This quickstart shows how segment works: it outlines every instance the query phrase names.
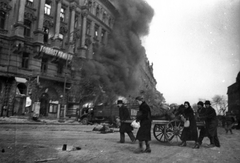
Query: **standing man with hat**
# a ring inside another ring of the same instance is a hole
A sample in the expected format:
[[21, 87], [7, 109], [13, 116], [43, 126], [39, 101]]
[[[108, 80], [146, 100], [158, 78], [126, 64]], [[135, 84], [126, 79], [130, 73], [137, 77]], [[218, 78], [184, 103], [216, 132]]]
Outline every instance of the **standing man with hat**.
[[117, 103], [117, 104], [119, 108], [119, 116], [121, 124], [120, 127], [120, 142], [118, 143], [125, 143], [125, 132], [126, 132], [133, 143], [135, 143], [136, 139], [135, 141], [135, 135], [134, 137], [132, 130], [133, 130], [133, 126], [132, 128], [131, 123], [127, 123], [126, 120], [130, 120], [130, 114], [128, 109], [124, 104], [122, 100], [118, 100]]
[[[206, 127], [205, 124], [205, 119], [203, 117], [205, 116], [206, 112], [206, 108], [204, 107], [204, 103], [201, 101], [200, 100], [197, 104], [198, 108], [197, 113], [198, 117], [198, 121], [202, 122], [205, 125], [201, 126], [198, 127], [200, 131], [198, 139], [198, 144], [200, 145], [196, 148], [199, 148], [201, 145], [204, 138], [204, 137], [208, 136], [210, 140], [210, 142], [212, 141], [211, 140], [207, 133]], [[211, 143], [209, 143], [211, 144], [213, 143]]]
[[203, 117], [204, 118], [205, 118], [206, 125], [206, 129], [209, 137], [210, 139], [211, 144], [209, 145], [210, 149], [212, 147], [220, 147], [220, 144], [217, 133], [218, 121], [216, 114], [215, 109], [211, 107], [211, 105], [210, 101], [205, 101], [206, 113]]

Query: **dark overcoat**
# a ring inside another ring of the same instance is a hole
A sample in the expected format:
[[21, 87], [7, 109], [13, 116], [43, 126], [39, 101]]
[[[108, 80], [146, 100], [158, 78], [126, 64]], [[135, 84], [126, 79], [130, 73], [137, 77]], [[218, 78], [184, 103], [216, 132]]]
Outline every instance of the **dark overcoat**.
[[196, 122], [193, 110], [189, 107], [184, 110], [183, 115], [185, 119], [190, 121], [190, 126], [188, 127], [184, 127], [182, 132], [181, 139], [183, 141], [193, 140], [196, 141], [198, 140], [198, 134]]
[[122, 105], [119, 109], [119, 117], [121, 122], [120, 131], [118, 131], [122, 133], [126, 132], [127, 133], [132, 131], [133, 129], [133, 128], [130, 123], [127, 123], [123, 121], [130, 120], [130, 115], [129, 111], [127, 107], [123, 105], [123, 107]]
[[[198, 119], [196, 120], [205, 124], [205, 120], [206, 119], [202, 118], [206, 113], [206, 108], [204, 107], [200, 108], [197, 110], [198, 118], [197, 116]], [[200, 133], [199, 138], [200, 136], [200, 135], [207, 136], [207, 134], [206, 125], [202, 126], [197, 127], [200, 129]]]
[[151, 117], [151, 112], [150, 107], [146, 104], [148, 103], [144, 102], [139, 106], [139, 110], [140, 114], [137, 116], [136, 120], [140, 122], [140, 128], [138, 130], [136, 137], [137, 140], [142, 141], [147, 141], [151, 140], [151, 126], [152, 122]]
[[211, 106], [208, 108], [207, 109], [205, 116], [202, 117], [205, 117], [206, 127], [207, 130], [210, 137], [214, 137], [217, 133], [218, 120], [216, 114], [215, 110]]
[[218, 147], [220, 147], [220, 143], [218, 137], [217, 131], [218, 123], [218, 118], [217, 118], [215, 109], [210, 106], [209, 108], [205, 108], [207, 109], [206, 114], [204, 117], [205, 117], [206, 128], [208, 136], [210, 137], [211, 143]]

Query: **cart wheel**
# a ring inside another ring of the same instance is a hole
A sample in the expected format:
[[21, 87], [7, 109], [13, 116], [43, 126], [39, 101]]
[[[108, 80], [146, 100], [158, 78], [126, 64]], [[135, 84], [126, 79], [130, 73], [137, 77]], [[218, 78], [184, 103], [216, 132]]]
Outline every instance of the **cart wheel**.
[[165, 125], [161, 124], [155, 124], [153, 130], [153, 134], [157, 141], [158, 140], [160, 142], [166, 142], [169, 140], [165, 137], [167, 136], [164, 134], [165, 129]]
[[81, 120], [81, 121], [83, 125], [87, 125], [88, 123], [88, 118], [86, 117]]
[[165, 125], [165, 130], [164, 132], [166, 136], [167, 141], [178, 142], [180, 141], [180, 138], [182, 133], [183, 127], [183, 123], [181, 121], [175, 120], [170, 121], [168, 124]]

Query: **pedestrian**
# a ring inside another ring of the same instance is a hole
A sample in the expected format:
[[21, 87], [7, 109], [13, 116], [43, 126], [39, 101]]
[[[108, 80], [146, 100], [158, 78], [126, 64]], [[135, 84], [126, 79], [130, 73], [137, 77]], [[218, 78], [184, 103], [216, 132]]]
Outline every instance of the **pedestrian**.
[[117, 103], [117, 104], [119, 108], [120, 127], [120, 139], [119, 143], [125, 143], [125, 133], [127, 133], [132, 142], [135, 143], [136, 141], [135, 137], [132, 131], [133, 129], [133, 127], [132, 127], [130, 122], [125, 122], [128, 120], [130, 120], [130, 114], [128, 109], [124, 104], [122, 100], [118, 100]]
[[[206, 119], [202, 118], [206, 113], [206, 108], [204, 107], [204, 103], [201, 101], [200, 100], [197, 104], [198, 108], [197, 113], [198, 121], [202, 122], [203, 126], [200, 126], [198, 127], [200, 131], [199, 133], [198, 140], [198, 146], [195, 147], [198, 148], [202, 145], [202, 140], [203, 142], [204, 137], [208, 136], [205, 124], [205, 120]], [[209, 136], [210, 142], [211, 140]]]
[[[139, 105], [139, 109], [138, 114], [135, 121], [140, 122], [140, 127], [138, 130], [136, 138], [139, 142], [139, 148], [134, 152], [139, 153], [143, 153], [143, 152], [147, 153], [151, 153], [150, 143], [151, 139], [151, 126], [152, 122], [151, 117], [151, 112], [150, 108], [147, 103], [146, 103], [142, 97], [138, 96], [137, 98], [136, 96], [136, 101], [137, 101]], [[143, 142], [145, 142], [146, 148], [147, 149], [143, 150]]]
[[233, 125], [235, 121], [234, 117], [229, 114], [231, 113], [227, 112], [226, 111], [225, 124], [225, 128], [226, 134], [227, 134], [229, 130], [231, 134], [233, 134], [232, 129]]
[[184, 125], [184, 126], [181, 137], [180, 139], [183, 141], [178, 145], [181, 146], [187, 146], [186, 141], [195, 141], [195, 144], [193, 148], [197, 148], [199, 147], [198, 142], [198, 134], [196, 122], [193, 110], [191, 107], [190, 103], [186, 101], [187, 102], [184, 102], [185, 111], [184, 109], [182, 116], [181, 114], [181, 119], [185, 124], [188, 120], [189, 124], [190, 125]]
[[211, 143], [208, 147], [212, 148], [213, 147], [220, 147], [220, 144], [217, 133], [218, 121], [216, 114], [216, 113], [215, 109], [211, 107], [211, 105], [210, 101], [207, 100], [206, 102], [205, 100], [206, 114], [202, 117], [205, 118], [206, 127], [207, 133], [210, 138], [210, 143]]

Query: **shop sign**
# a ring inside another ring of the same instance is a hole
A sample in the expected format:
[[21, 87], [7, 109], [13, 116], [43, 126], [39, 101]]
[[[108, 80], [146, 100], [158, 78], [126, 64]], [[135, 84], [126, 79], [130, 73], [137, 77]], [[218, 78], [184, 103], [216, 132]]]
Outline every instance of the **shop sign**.
[[68, 60], [72, 60], [73, 56], [71, 54], [65, 53], [56, 49], [50, 48], [51, 47], [46, 47], [42, 45], [40, 47], [40, 51], [38, 52], [42, 52], [49, 55], [63, 59]]

